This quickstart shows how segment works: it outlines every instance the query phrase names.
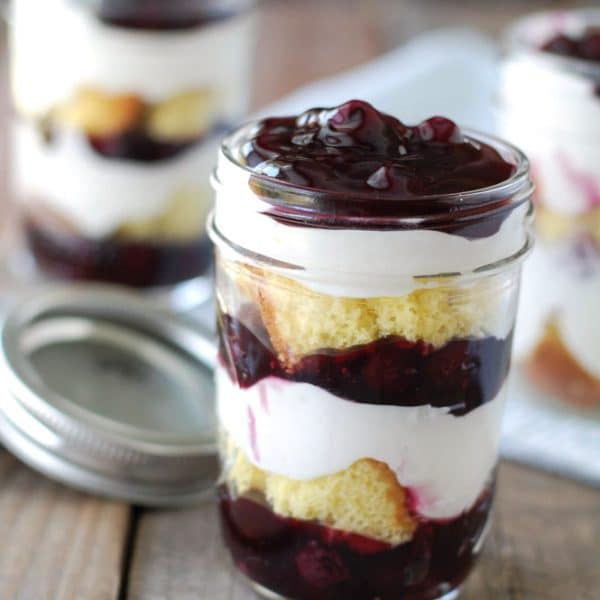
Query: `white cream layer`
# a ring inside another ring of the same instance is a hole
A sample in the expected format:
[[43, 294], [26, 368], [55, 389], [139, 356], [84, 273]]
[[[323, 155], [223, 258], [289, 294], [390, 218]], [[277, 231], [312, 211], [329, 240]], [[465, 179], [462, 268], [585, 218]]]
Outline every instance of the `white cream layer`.
[[413, 277], [462, 272], [463, 273], [508, 257], [518, 252], [526, 243], [528, 228], [523, 226], [528, 208], [524, 205], [512, 211], [495, 234], [486, 238], [468, 240], [461, 236], [423, 229], [390, 231], [355, 229], [324, 229], [287, 225], [262, 213], [273, 207], [259, 199], [250, 187], [250, 173], [234, 164], [221, 153], [217, 173], [217, 192], [214, 224], [219, 234], [245, 250], [298, 267], [285, 272], [316, 292], [346, 297], [402, 296], [416, 287]]
[[515, 333], [514, 356], [516, 360], [526, 359], [543, 337], [549, 320], [554, 317], [563, 343], [575, 360], [591, 375], [600, 379], [600, 315], [598, 309], [600, 305], [600, 256], [595, 259], [595, 272], [584, 274], [577, 274], [572, 256], [569, 263], [567, 258], [569, 250], [566, 244], [551, 247], [540, 242], [524, 266], [519, 309]]
[[85, 8], [84, 3], [67, 0], [19, 0], [12, 3], [12, 66], [13, 92], [18, 110], [28, 114], [40, 114], [68, 98], [81, 86], [91, 86], [109, 93], [135, 93], [150, 102], [162, 101], [185, 90], [204, 88], [223, 90], [223, 118], [237, 118], [245, 109], [249, 86], [251, 49], [253, 38], [253, 18], [246, 15], [219, 22], [193, 30], [172, 32], [147, 32], [104, 25]]
[[417, 510], [425, 517], [439, 519], [455, 517], [472, 506], [488, 482], [497, 459], [500, 430], [505, 393], [503, 389], [494, 400], [461, 417], [452, 416], [447, 410], [428, 407], [403, 407], [362, 404], [341, 399], [314, 385], [290, 382], [275, 378], [267, 378], [248, 389], [241, 389], [232, 382], [224, 368], [219, 365], [216, 371], [218, 415], [221, 425], [255, 465], [264, 470], [300, 480], [304, 480], [335, 473], [347, 468], [357, 460], [368, 457], [384, 462], [396, 473], [399, 483], [412, 489], [417, 500]]
[[19, 122], [14, 129], [15, 141], [14, 180], [17, 196], [28, 202], [42, 202], [75, 226], [79, 232], [87, 236], [98, 238], [112, 234], [124, 223], [161, 214], [179, 190], [191, 188], [206, 191], [206, 203], [211, 201], [208, 181], [215, 159], [219, 143], [218, 137], [206, 140], [187, 152], [170, 160], [145, 164], [131, 161], [107, 159], [94, 152], [80, 134], [66, 131], [50, 145], [44, 143], [38, 131], [30, 124]]

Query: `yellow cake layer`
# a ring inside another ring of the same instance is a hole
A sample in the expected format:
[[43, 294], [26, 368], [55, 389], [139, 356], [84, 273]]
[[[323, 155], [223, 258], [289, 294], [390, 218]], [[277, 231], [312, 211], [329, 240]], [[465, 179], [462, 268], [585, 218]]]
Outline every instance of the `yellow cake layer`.
[[400, 336], [412, 342], [421, 341], [439, 348], [454, 338], [479, 337], [489, 323], [490, 315], [498, 318], [497, 305], [504, 290], [496, 289], [498, 285], [489, 281], [482, 281], [468, 288], [460, 288], [452, 285], [434, 284], [430, 287], [421, 287], [404, 296], [392, 297], [357, 298], [337, 297], [314, 292], [296, 281], [264, 270], [226, 262], [222, 265], [239, 290], [260, 308], [261, 316], [273, 345], [284, 364], [291, 366], [302, 357], [323, 349], [342, 349], [364, 344], [389, 336]]
[[145, 109], [143, 101], [137, 96], [133, 94], [106, 94], [93, 88], [85, 87], [79, 89], [71, 99], [58, 107], [53, 116], [57, 122], [82, 131], [89, 135], [104, 137], [116, 135], [133, 127], [142, 119]]
[[335, 474], [302, 481], [263, 471], [251, 463], [241, 450], [231, 450], [226, 481], [238, 495], [253, 491], [261, 493], [265, 497], [275, 513], [284, 516], [309, 521], [316, 521], [336, 529], [360, 535], [394, 545], [409, 541], [416, 528], [416, 522], [407, 509], [407, 494], [390, 468], [384, 463], [368, 458], [361, 459], [346, 469]]
[[170, 97], [158, 103], [150, 104], [136, 94], [110, 94], [96, 88], [82, 87], [69, 99], [55, 109], [51, 116], [56, 122], [81, 131], [89, 135], [104, 137], [116, 135], [134, 129], [146, 131], [150, 136], [158, 140], [175, 143], [196, 138], [213, 127], [218, 119], [221, 110], [219, 94], [215, 90], [206, 89], [188, 90]]

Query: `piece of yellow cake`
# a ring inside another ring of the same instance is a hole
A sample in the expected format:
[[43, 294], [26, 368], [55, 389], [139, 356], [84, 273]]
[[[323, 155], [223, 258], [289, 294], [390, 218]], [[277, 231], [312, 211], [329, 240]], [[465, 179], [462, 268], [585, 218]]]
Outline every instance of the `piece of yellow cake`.
[[218, 94], [212, 90], [206, 89], [204, 90], [192, 90], [180, 93], [150, 108], [146, 118], [146, 129], [152, 137], [165, 141], [176, 142], [197, 137], [214, 126], [218, 118], [221, 109]]
[[394, 472], [384, 463], [368, 458], [361, 459], [346, 469], [338, 473], [309, 480], [295, 480], [284, 476], [266, 472], [253, 465], [241, 451], [237, 450], [230, 462], [227, 483], [233, 484], [235, 492], [242, 494], [253, 491], [263, 494], [275, 513], [287, 517], [310, 521], [317, 521], [335, 529], [360, 535], [394, 545], [408, 541], [414, 532], [417, 524], [407, 509], [407, 492], [398, 482]]
[[448, 286], [428, 287], [419, 288], [404, 296], [396, 297], [356, 298], [336, 297], [317, 293], [292, 280], [263, 271], [261, 284], [258, 291], [258, 301], [262, 318], [274, 347], [286, 365], [291, 366], [302, 357], [322, 349], [342, 349], [371, 342], [387, 336], [400, 336], [412, 342], [420, 340], [439, 348], [452, 339], [479, 334], [482, 313], [478, 304], [481, 294], [477, 291]]
[[74, 128], [82, 130], [87, 134], [102, 137], [116, 135], [133, 127], [142, 118], [145, 108], [143, 101], [138, 96], [131, 94], [125, 94], [111, 95], [92, 88], [85, 87], [80, 89], [70, 100], [58, 108], [55, 115], [58, 122], [62, 123]]

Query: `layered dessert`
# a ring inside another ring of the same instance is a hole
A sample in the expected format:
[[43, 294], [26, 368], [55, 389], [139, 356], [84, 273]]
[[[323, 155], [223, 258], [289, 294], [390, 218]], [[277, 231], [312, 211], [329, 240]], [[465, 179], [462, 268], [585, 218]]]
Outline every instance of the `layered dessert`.
[[519, 260], [527, 249], [530, 185], [525, 158], [514, 149], [495, 140], [471, 136], [440, 116], [411, 127], [361, 101], [353, 101], [331, 109], [313, 109], [297, 117], [270, 118], [242, 127], [224, 142], [215, 179], [218, 200], [209, 230], [217, 246], [217, 281], [219, 357], [216, 375], [223, 472], [220, 482], [220, 509], [225, 539], [237, 567], [264, 596], [299, 599], [434, 599], [454, 592], [466, 577], [483, 542], [494, 490], [494, 478], [518, 284]]
[[245, 111], [248, 92], [252, 29], [249, 2], [212, 3], [201, 0], [162, 2], [142, 0], [84, 2], [75, 0], [18, 0], [12, 8], [12, 83], [15, 113], [15, 189], [22, 207], [26, 238], [38, 265], [48, 274], [68, 278], [109, 281], [139, 287], [169, 286], [198, 277], [211, 263], [211, 252], [204, 231], [212, 196], [208, 180], [219, 141], [226, 129]]
[[525, 272], [522, 296], [522, 306], [516, 332], [515, 353], [533, 380], [551, 396], [579, 407], [599, 407], [600, 402], [600, 320], [596, 310], [600, 293], [600, 174], [598, 167], [600, 146], [600, 10], [591, 9], [579, 11], [539, 13], [521, 20], [509, 33], [509, 52], [504, 61], [500, 94], [502, 134], [525, 150], [530, 158], [536, 187], [538, 244]]

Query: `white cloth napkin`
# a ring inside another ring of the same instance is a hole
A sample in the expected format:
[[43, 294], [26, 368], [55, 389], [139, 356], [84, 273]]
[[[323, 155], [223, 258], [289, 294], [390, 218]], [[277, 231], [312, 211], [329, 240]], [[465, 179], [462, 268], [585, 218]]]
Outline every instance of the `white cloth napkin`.
[[[494, 96], [498, 75], [498, 48], [492, 40], [470, 30], [460, 29], [446, 29], [425, 34], [373, 61], [330, 78], [307, 85], [261, 110], [258, 114], [293, 114], [315, 106], [332, 106], [353, 98], [363, 99], [409, 123], [415, 123], [436, 114], [443, 114], [465, 126], [494, 133]], [[517, 369], [511, 375], [509, 398], [503, 426], [502, 453], [504, 457], [571, 477], [600, 487], [600, 415], [579, 414], [567, 408], [553, 404], [531, 387]]]

